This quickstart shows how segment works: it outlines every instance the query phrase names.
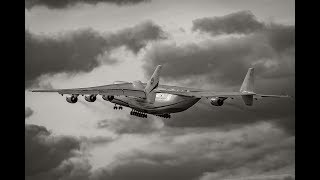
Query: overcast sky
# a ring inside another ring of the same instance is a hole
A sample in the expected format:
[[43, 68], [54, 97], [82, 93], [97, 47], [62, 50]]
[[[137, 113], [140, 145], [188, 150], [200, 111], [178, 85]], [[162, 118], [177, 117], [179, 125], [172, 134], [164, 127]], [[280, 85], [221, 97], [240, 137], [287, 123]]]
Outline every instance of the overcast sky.
[[215, 179], [262, 179], [266, 180], [295, 179], [295, 100], [281, 99], [266, 99], [255, 101], [253, 107], [246, 107], [241, 99], [226, 100], [224, 106], [216, 107], [203, 100], [183, 113], [173, 114], [171, 120], [150, 116], [146, 119], [130, 116], [128, 108], [115, 111], [112, 104], [99, 98], [95, 103], [86, 102], [81, 96], [77, 104], [68, 104], [60, 94], [42, 93], [30, 93], [28, 89], [43, 88], [73, 88], [109, 84], [116, 80], [129, 81], [140, 80], [146, 82], [157, 64], [163, 64], [160, 84], [177, 85], [219, 91], [238, 91], [249, 66], [255, 68], [255, 92], [267, 94], [284, 94], [295, 95], [295, 2], [291, 0], [193, 0], [60, 0], [25, 0], [25, 162], [25, 179], [95, 179], [198, 179], [202, 180]]

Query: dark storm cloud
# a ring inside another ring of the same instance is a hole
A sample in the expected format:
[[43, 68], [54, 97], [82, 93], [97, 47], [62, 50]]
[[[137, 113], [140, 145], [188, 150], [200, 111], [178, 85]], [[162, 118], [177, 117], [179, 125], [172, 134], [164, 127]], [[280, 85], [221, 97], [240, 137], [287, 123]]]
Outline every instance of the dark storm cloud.
[[108, 137], [99, 136], [95, 137], [82, 137], [78, 138], [71, 136], [54, 135], [46, 128], [42, 126], [27, 124], [25, 127], [25, 178], [28, 180], [40, 180], [44, 179], [51, 180], [57, 179], [72, 180], [87, 180], [91, 174], [91, 169], [92, 167], [89, 161], [87, 151], [88, 150], [96, 146], [103, 145], [114, 141], [115, 139]]
[[289, 48], [295, 46], [295, 27], [293, 26], [277, 24], [269, 24], [271, 25], [267, 26], [266, 33], [268, 40], [270, 44], [277, 52], [281, 52], [284, 51]]
[[88, 180], [90, 175], [90, 171], [92, 167], [88, 159], [79, 157], [75, 158], [72, 158], [64, 160], [59, 166], [46, 172], [42, 172], [34, 175], [32, 176], [25, 176], [25, 180], [54, 180], [58, 179], [69, 180]]
[[181, 80], [194, 78], [197, 82], [201, 76], [206, 78], [208, 82], [213, 84], [236, 85], [240, 85], [249, 67], [256, 67], [255, 74], [262, 77], [269, 78], [294, 76], [295, 45], [294, 34], [294, 27], [290, 26], [276, 25], [272, 25], [268, 30], [240, 37], [229, 37], [218, 40], [208, 40], [196, 44], [192, 43], [179, 46], [175, 44], [165, 44], [163, 43], [155, 44], [147, 52], [145, 58], [145, 66], [146, 74], [150, 76], [155, 66], [159, 64], [165, 65], [162, 71], [162, 77], [166, 80]]
[[[25, 30], [25, 87], [29, 86], [38, 77], [43, 74], [63, 72], [86, 72], [91, 71], [94, 67], [98, 67], [99, 63], [96, 59], [98, 55], [103, 53], [105, 49], [105, 42], [103, 38], [98, 33], [88, 29], [68, 33], [58, 38], [44, 36], [32, 35], [29, 31]], [[112, 63], [113, 61], [108, 62]]]
[[31, 116], [34, 112], [30, 107], [25, 107], [25, 118], [27, 118]]
[[95, 5], [99, 3], [108, 3], [115, 4], [119, 6], [130, 5], [132, 5], [144, 2], [148, 2], [151, 0], [25, 0], [25, 7], [28, 9], [30, 9], [36, 6], [45, 6], [50, 9], [61, 9], [70, 7], [80, 3], [84, 4], [88, 4]]
[[[257, 175], [242, 177], [235, 178], [231, 178], [223, 179], [224, 180], [295, 180], [295, 175], [293, 174], [277, 174], [273, 175]], [[203, 174], [205, 175], [198, 180], [212, 180], [216, 179], [215, 177], [215, 173], [205, 173], [207, 174]]]
[[167, 39], [168, 35], [167, 33], [163, 31], [161, 27], [159, 25], [155, 24], [151, 21], [146, 21], [144, 22], [132, 27], [123, 29], [118, 31], [118, 32], [112, 34], [108, 34], [106, 37], [106, 42], [110, 45], [108, 46], [115, 47], [124, 46], [135, 53], [138, 53], [140, 49], [144, 48], [147, 45], [148, 41]]
[[258, 21], [254, 15], [249, 11], [239, 11], [241, 12], [237, 12], [223, 16], [217, 17], [207, 17], [193, 20], [193, 25], [192, 30], [194, 31], [198, 30], [202, 32], [207, 32], [213, 35], [228, 34], [246, 34], [258, 31], [264, 29], [265, 26], [264, 23]]
[[[88, 72], [100, 65], [100, 63], [97, 58], [103, 55], [109, 55], [104, 53], [119, 47], [124, 46], [129, 50], [137, 54], [140, 49], [145, 47], [149, 41], [157, 40], [166, 38], [165, 32], [157, 25], [150, 21], [146, 21], [135, 26], [118, 31], [114, 33], [104, 33], [106, 34], [99, 33], [91, 29], [86, 29], [68, 32], [59, 34], [55, 37], [51, 36], [35, 35], [26, 30], [25, 33], [25, 86], [28, 87], [34, 83], [38, 77], [44, 74], [50, 74], [62, 72], [74, 73], [81, 72]], [[102, 63], [113, 64], [118, 61], [110, 58], [104, 58]]]
[[[294, 167], [294, 137], [287, 134], [269, 123], [257, 123], [252, 125], [244, 127], [236, 128], [231, 131], [211, 130], [207, 128], [193, 128], [185, 129], [165, 128], [160, 134], [153, 134], [158, 137], [153, 139], [147, 146], [143, 147], [117, 155], [112, 163], [106, 166], [96, 170], [92, 170], [92, 167], [88, 159], [77, 156], [77, 153], [71, 152], [80, 148], [80, 143], [75, 140], [65, 146], [63, 138], [71, 138], [65, 136], [58, 140], [44, 127], [33, 125], [26, 126], [26, 160], [26, 164], [30, 159], [29, 167], [44, 166], [41, 170], [37, 169], [32, 175], [28, 175], [26, 170], [26, 179], [70, 179], [97, 180], [108, 179], [112, 180], [123, 179], [166, 179], [204, 179], [210, 177], [212, 179], [221, 180], [225, 178], [241, 176], [250, 176], [268, 174], [276, 174], [288, 172], [286, 170], [290, 173]], [[30, 158], [30, 152], [28, 152], [32, 148], [38, 154], [37, 158]], [[94, 140], [90, 138], [80, 138], [79, 140], [86, 142]], [[51, 163], [54, 161], [60, 163]], [[102, 138], [104, 142], [106, 138]]]
[[164, 120], [165, 125], [171, 127], [199, 127], [203, 128], [208, 127], [215, 129], [219, 129], [228, 130], [246, 126], [252, 124], [259, 122], [268, 122], [280, 128], [290, 135], [295, 135], [295, 102], [291, 99], [271, 99], [265, 98], [260, 100], [254, 101], [254, 105], [251, 107], [244, 105], [244, 104], [241, 98], [232, 100], [227, 98], [223, 106], [213, 106], [207, 101], [201, 101], [197, 104], [183, 113], [172, 114], [172, 118]]
[[[198, 132], [191, 130], [180, 136], [167, 136], [162, 134], [157, 140], [148, 145], [148, 147], [144, 148], [124, 154], [119, 154], [116, 161], [107, 168], [101, 168], [91, 175], [92, 179], [131, 179], [159, 179], [196, 179], [201, 177], [206, 173], [210, 172], [213, 178], [217, 180], [232, 176], [240, 176], [270, 173], [294, 166], [294, 137], [289, 137], [280, 130], [271, 126], [267, 123], [262, 123], [251, 126], [249, 126], [231, 131], [211, 131], [211, 132], [200, 130]], [[215, 143], [219, 141], [224, 143]]]
[[[197, 43], [192, 43], [180, 45], [172, 43], [161, 43], [155, 44], [146, 52], [144, 68], [147, 76], [151, 75], [156, 65], [163, 64], [161, 75], [162, 80], [169, 82], [176, 81], [187, 81], [187, 87], [201, 88], [205, 85], [209, 89], [216, 91], [238, 91], [249, 67], [255, 67], [255, 90], [257, 93], [274, 94], [288, 94], [294, 96], [295, 92], [295, 27], [291, 26], [276, 24], [269, 24], [258, 31], [238, 37], [226, 37], [221, 39], [207, 40]], [[295, 109], [294, 100], [290, 99], [269, 99], [265, 98], [254, 102], [254, 107], [245, 106], [241, 100], [227, 100], [225, 105], [221, 107], [210, 106], [210, 102], [206, 102], [204, 106], [198, 104], [183, 113], [174, 114], [170, 120], [165, 120], [165, 125], [173, 127], [208, 127], [230, 129], [262, 121], [269, 121], [281, 128], [290, 134], [295, 134], [295, 120], [294, 115]]]
[[158, 131], [163, 127], [163, 123], [161, 121], [151, 117], [146, 118], [146, 119], [133, 116], [130, 116], [126, 118], [120, 118], [113, 120], [108, 119], [99, 121], [97, 124], [98, 129], [99, 128], [104, 128], [114, 132], [118, 134], [145, 134], [152, 133]]
[[53, 136], [50, 131], [48, 131], [45, 127], [41, 126], [33, 125], [25, 125], [25, 176], [30, 177], [35, 176], [39, 174], [48, 172], [57, 167], [65, 160], [70, 158], [76, 155], [74, 151], [79, 150], [80, 148], [80, 142], [76, 138], [67, 136]]

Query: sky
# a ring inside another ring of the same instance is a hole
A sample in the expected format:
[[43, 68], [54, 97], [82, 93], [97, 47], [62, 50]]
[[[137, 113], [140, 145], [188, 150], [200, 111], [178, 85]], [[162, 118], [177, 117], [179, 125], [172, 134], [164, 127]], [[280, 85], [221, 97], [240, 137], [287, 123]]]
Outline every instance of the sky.
[[31, 93], [29, 89], [76, 88], [110, 84], [118, 80], [131, 82], [136, 80], [147, 81], [158, 64], [163, 65], [159, 84], [176, 85], [218, 91], [238, 91], [249, 67], [255, 67], [255, 92], [266, 94], [288, 94], [295, 97], [295, 2], [291, 0], [183, 0], [60, 0], [25, 0], [25, 178], [30, 180], [43, 179], [61, 179], [65, 180], [78, 179], [88, 180], [115, 179], [172, 179], [209, 180], [242, 179], [284, 180], [295, 179], [295, 99], [266, 99], [254, 101], [253, 107], [245, 106], [241, 99], [227, 99], [222, 107], [212, 106], [209, 101], [202, 100], [186, 111], [172, 115], [171, 119], [149, 116], [143, 119], [129, 115], [130, 109], [113, 110], [113, 105], [99, 97], [95, 103], [86, 102], [81, 96], [76, 104], [68, 104], [63, 97], [55, 93]]

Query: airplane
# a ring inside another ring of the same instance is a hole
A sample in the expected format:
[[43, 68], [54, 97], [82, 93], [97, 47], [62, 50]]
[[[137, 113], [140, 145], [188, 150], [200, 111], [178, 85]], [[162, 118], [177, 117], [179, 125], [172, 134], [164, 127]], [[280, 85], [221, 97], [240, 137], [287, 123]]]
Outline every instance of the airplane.
[[184, 111], [196, 104], [200, 99], [205, 98], [214, 106], [222, 106], [227, 98], [241, 97], [245, 105], [249, 106], [253, 106], [253, 100], [255, 100], [266, 97], [280, 98], [284, 97], [286, 98], [291, 96], [285, 95], [276, 95], [258, 94], [254, 92], [254, 68], [249, 68], [242, 84], [238, 92], [216, 92], [208, 90], [198, 89], [167, 85], [159, 85], [160, 72], [162, 68], [162, 65], [158, 65], [150, 79], [147, 83], [143, 83], [140, 81], [127, 82], [123, 81], [116, 81], [112, 84], [107, 85], [83, 88], [64, 89], [30, 90], [33, 92], [56, 92], [62, 95], [66, 94], [66, 101], [70, 103], [77, 103], [79, 95], [82, 95], [86, 101], [91, 102], [96, 101], [98, 95], [102, 96], [103, 100], [108, 101], [115, 104], [113, 109], [120, 109], [124, 106], [132, 109], [130, 115], [139, 116], [137, 117], [147, 118], [147, 114], [154, 115], [165, 118], [171, 118], [171, 114]]

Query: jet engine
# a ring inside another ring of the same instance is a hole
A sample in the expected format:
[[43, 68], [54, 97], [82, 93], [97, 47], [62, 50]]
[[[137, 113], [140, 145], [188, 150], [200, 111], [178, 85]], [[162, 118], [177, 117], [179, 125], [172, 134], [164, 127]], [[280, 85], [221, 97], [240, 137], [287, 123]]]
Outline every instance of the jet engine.
[[92, 94], [93, 95], [85, 95], [85, 100], [89, 102], [94, 102], [96, 99], [96, 95]]
[[67, 96], [66, 99], [67, 102], [72, 103], [76, 103], [78, 101], [78, 97], [75, 95], [70, 95], [72, 96]]
[[102, 98], [107, 101], [112, 101], [114, 98], [114, 96], [110, 95], [103, 95]]
[[224, 100], [227, 98], [225, 98], [213, 97], [215, 98], [211, 98], [210, 101], [212, 105], [217, 106], [222, 106], [224, 102]]

